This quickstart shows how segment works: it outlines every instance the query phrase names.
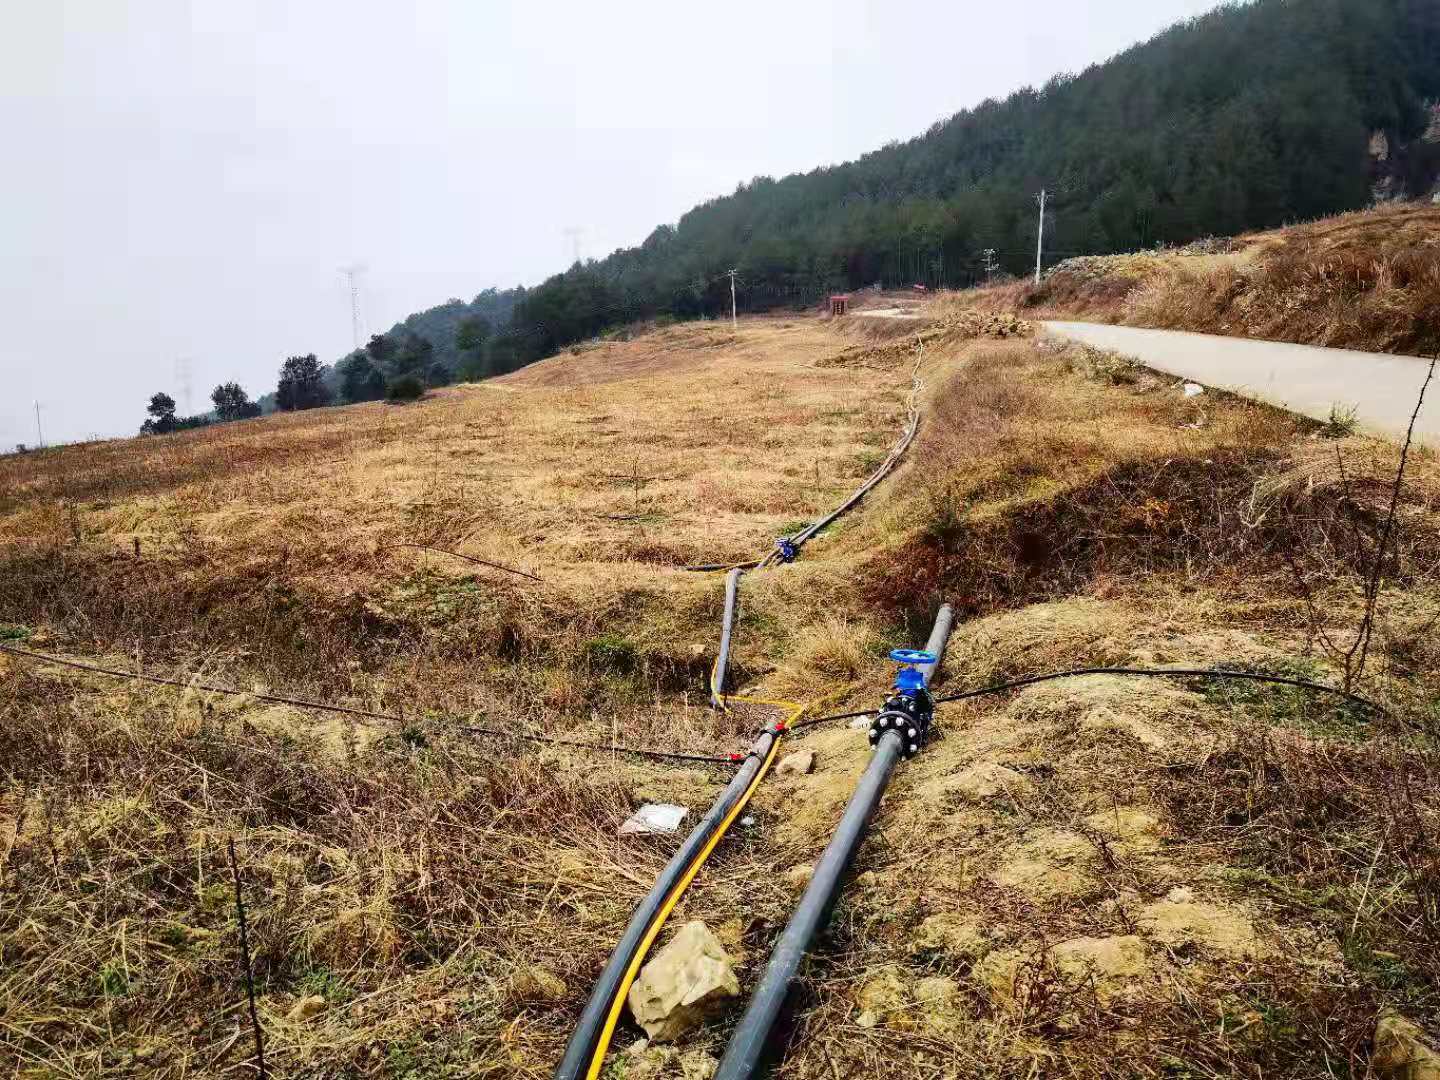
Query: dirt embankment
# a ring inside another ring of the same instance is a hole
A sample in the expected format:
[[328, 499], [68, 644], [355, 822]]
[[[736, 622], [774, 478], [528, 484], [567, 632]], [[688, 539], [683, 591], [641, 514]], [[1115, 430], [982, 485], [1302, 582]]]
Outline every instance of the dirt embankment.
[[952, 295], [942, 303], [985, 310], [1015, 311], [1029, 318], [1068, 318], [1412, 355], [1432, 355], [1440, 350], [1440, 206], [1397, 205], [1235, 239], [1203, 242], [1180, 250], [1070, 259], [1047, 272], [1041, 283], [1019, 282]]

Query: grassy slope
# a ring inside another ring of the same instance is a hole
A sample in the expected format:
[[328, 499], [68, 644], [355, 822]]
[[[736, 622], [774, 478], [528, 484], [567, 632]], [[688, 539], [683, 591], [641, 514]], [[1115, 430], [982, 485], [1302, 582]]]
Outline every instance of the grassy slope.
[[1039, 286], [1023, 282], [955, 294], [950, 303], [965, 307], [1020, 311], [1033, 318], [1070, 318], [1413, 355], [1432, 355], [1440, 350], [1440, 205], [1395, 204], [1378, 209], [1175, 251], [1072, 259], [1049, 271]]
[[[0, 910], [0, 1046], [21, 1065], [65, 1075], [217, 1075], [245, 1054], [222, 838], [239, 839], [270, 1055], [284, 1075], [546, 1076], [595, 973], [670, 845], [617, 840], [614, 825], [645, 798], [705, 805], [719, 774], [477, 743], [437, 717], [475, 711], [490, 721], [658, 745], [732, 749], [755, 716], [717, 719], [698, 707], [719, 624], [719, 581], [676, 569], [684, 561], [760, 553], [777, 533], [833, 504], [880, 458], [898, 429], [915, 353], [906, 327], [858, 332], [804, 319], [680, 327], [545, 362], [498, 383], [450, 390], [414, 408], [363, 407], [0, 460], [0, 618], [49, 650], [116, 659], [395, 709], [416, 717], [402, 732], [315, 719], [286, 709], [111, 682], [0, 657], [6, 787], [0, 853], [11, 904]], [[1433, 702], [1440, 669], [1433, 633], [1440, 468], [1423, 457], [1404, 499], [1400, 551], [1363, 687], [1395, 707], [1383, 722], [1283, 694], [1195, 684], [1061, 683], [943, 713], [944, 738], [897, 778], [807, 989], [787, 1076], [909, 1074], [1270, 1075], [1363, 1072], [1376, 1013], [1387, 1002], [1422, 1017], [1440, 1001], [1440, 830]], [[941, 598], [962, 610], [949, 665], [952, 686], [1079, 663], [1228, 662], [1336, 677], [1377, 524], [1396, 450], [1367, 440], [1317, 441], [1308, 425], [1236, 400], [1184, 401], [1166, 381], [1088, 353], [969, 338], [975, 321], [926, 327], [922, 434], [910, 464], [792, 566], [746, 579], [736, 674], [748, 689], [863, 708], [885, 685], [884, 649], [920, 638]], [[717, 927], [751, 985], [796, 896], [793, 880], [819, 852], [866, 757], [862, 735], [843, 728], [813, 734], [817, 773], [771, 780], [756, 801], [757, 824], [728, 843], [677, 913]], [[723, 1019], [684, 1048], [625, 1058], [626, 1075], [678, 1075], [723, 1046]], [[540, 584], [396, 545], [413, 540], [538, 571]], [[291, 1012], [307, 994], [325, 1002], [308, 1020]]]

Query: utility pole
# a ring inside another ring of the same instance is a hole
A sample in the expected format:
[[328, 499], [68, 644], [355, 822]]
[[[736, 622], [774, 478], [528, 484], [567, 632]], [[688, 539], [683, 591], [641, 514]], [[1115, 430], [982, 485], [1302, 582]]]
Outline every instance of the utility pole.
[[41, 425], [41, 419], [40, 414], [41, 410], [41, 406], [37, 399], [34, 404], [37, 435], [37, 443], [38, 447], [43, 449], [45, 445]]
[[736, 302], [736, 287], [735, 278], [737, 273], [737, 269], [732, 269], [727, 272], [730, 279], [730, 283], [732, 298], [732, 331], [738, 330], [738, 326]]
[[573, 252], [573, 258], [572, 265], [581, 262], [581, 240], [584, 230], [578, 226], [570, 226], [563, 230], [564, 235], [571, 241]]
[[1040, 285], [1042, 270], [1043, 238], [1044, 231], [1046, 199], [1047, 193], [1043, 187], [1038, 196], [1039, 210], [1039, 225], [1037, 237], [1037, 245], [1035, 279], [1036, 286]]
[[339, 268], [339, 272], [346, 277], [350, 296], [353, 347], [358, 350], [361, 344], [361, 321], [360, 316], [358, 276], [368, 269], [363, 264], [355, 263], [344, 267]]
[[189, 357], [181, 357], [176, 360], [174, 366], [175, 377], [185, 415], [191, 414], [193, 391], [192, 363]]

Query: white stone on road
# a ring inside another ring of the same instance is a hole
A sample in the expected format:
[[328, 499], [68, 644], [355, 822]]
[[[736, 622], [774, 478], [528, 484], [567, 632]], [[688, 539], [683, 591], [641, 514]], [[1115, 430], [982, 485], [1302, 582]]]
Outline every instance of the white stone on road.
[[[1409, 423], [1430, 361], [1418, 358], [1185, 332], [1049, 320], [1040, 324], [1048, 334], [1133, 357], [1152, 369], [1273, 404], [1321, 421], [1330, 418], [1332, 406], [1354, 410], [1360, 427], [1372, 432], [1401, 439]], [[1416, 426], [1417, 439], [1433, 446], [1440, 445], [1440, 385], [1432, 384]]]

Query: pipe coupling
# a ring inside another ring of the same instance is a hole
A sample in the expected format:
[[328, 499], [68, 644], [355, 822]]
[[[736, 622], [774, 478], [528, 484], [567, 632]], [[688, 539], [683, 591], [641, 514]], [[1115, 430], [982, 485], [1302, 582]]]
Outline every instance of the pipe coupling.
[[901, 736], [902, 755], [907, 758], [912, 757], [924, 746], [930, 736], [934, 710], [933, 698], [925, 687], [893, 693], [885, 702], [870, 725], [868, 736], [872, 748], [878, 745], [881, 736], [892, 730]]

